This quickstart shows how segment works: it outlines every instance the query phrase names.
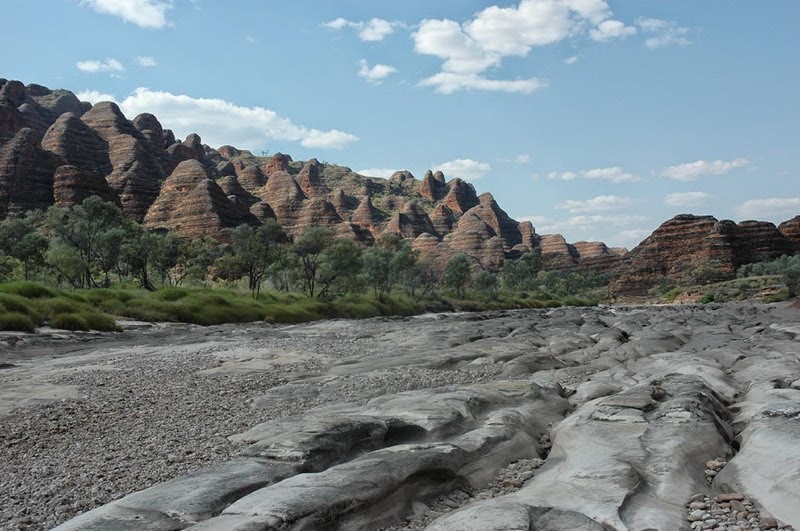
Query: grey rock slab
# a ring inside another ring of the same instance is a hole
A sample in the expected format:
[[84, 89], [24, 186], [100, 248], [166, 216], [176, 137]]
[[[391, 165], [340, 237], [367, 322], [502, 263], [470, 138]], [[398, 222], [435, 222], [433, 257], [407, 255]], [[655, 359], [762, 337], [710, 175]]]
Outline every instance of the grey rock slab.
[[[740, 450], [716, 476], [713, 483], [714, 487], [725, 492], [745, 492], [776, 518], [796, 526], [800, 525], [800, 442], [800, 391], [782, 389], [776, 394], [784, 396], [763, 404], [753, 414], [742, 433]], [[770, 397], [769, 393], [754, 393], [747, 396], [751, 403], [747, 410], [752, 413], [752, 402]]]
[[58, 531], [65, 531], [90, 529], [94, 530], [159, 529], [181, 529], [191, 523], [207, 519], [221, 512], [228, 504], [250, 492], [298, 473], [293, 464], [240, 458], [156, 485], [148, 489], [131, 494], [121, 499], [88, 512], [58, 527]]
[[604, 531], [606, 528], [582, 514], [550, 508], [532, 507], [525, 504], [508, 500], [498, 502], [493, 500], [474, 504], [466, 508], [438, 518], [430, 525], [426, 527], [426, 531], [528, 531], [532, 530], [541, 531]]
[[616, 395], [588, 402], [555, 428], [552, 433], [553, 447], [546, 463], [522, 489], [512, 496], [515, 500], [538, 506], [546, 506], [581, 513], [602, 524], [616, 529], [673, 528], [683, 517], [685, 500], [693, 493], [705, 488], [703, 465], [706, 461], [726, 452], [728, 445], [716, 425], [725, 423], [720, 417], [720, 405], [699, 377], [671, 375], [653, 384], [642, 384]]

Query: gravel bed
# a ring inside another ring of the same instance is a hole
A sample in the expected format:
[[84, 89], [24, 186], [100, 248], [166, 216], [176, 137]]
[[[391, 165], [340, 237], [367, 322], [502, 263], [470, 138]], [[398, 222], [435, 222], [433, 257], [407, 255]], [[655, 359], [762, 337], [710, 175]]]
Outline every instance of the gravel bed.
[[[361, 375], [342, 376], [327, 384], [316, 397], [254, 409], [249, 404], [269, 389], [322, 373], [328, 367], [316, 357], [300, 363], [274, 365], [270, 370], [244, 373], [197, 374], [221, 365], [225, 358], [214, 355], [227, 349], [225, 345], [203, 348], [193, 352], [166, 347], [161, 352], [144, 354], [131, 351], [104, 360], [101, 370], [76, 369], [73, 374], [38, 379], [43, 382], [79, 386], [82, 398], [21, 408], [0, 419], [0, 530], [39, 530], [51, 528], [79, 514], [155, 484], [228, 460], [240, 447], [226, 439], [263, 421], [302, 413], [325, 403], [362, 403], [372, 397], [388, 393], [491, 380], [500, 368], [482, 365], [474, 369], [445, 371], [411, 367]], [[335, 361], [373, 354], [381, 347], [369, 338], [327, 338], [295, 336], [242, 341], [243, 346], [254, 349], [301, 350]]]

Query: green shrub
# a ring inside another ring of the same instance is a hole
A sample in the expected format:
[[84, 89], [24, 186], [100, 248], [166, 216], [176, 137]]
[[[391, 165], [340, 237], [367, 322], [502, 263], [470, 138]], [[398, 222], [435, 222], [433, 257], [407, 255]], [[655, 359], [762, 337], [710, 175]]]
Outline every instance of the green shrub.
[[699, 302], [703, 304], [707, 304], [713, 302], [714, 302], [715, 298], [713, 294], [709, 293], [705, 293], [699, 300]]
[[56, 296], [56, 291], [36, 283], [27, 281], [20, 281], [18, 282], [13, 282], [0, 285], [0, 292], [15, 294], [23, 297], [29, 299], [53, 297]]
[[32, 319], [28, 315], [18, 312], [0, 311], [0, 330], [6, 331], [33, 332], [35, 331], [35, 325]]
[[153, 294], [152, 298], [159, 300], [172, 302], [177, 301], [185, 297], [191, 293], [190, 289], [175, 287], [171, 287], [169, 288], [165, 288], [158, 291]]
[[82, 315], [74, 313], [64, 313], [62, 314], [57, 314], [50, 319], [50, 326], [54, 328], [75, 331], [87, 331], [90, 329], [88, 324]]
[[85, 321], [89, 329], [99, 331], [111, 331], [118, 332], [122, 330], [117, 324], [115, 320], [109, 316], [98, 312], [82, 312], [76, 315]]
[[0, 293], [0, 308], [1, 308], [8, 312], [15, 312], [30, 316], [38, 314], [27, 299], [21, 296], [13, 294]]

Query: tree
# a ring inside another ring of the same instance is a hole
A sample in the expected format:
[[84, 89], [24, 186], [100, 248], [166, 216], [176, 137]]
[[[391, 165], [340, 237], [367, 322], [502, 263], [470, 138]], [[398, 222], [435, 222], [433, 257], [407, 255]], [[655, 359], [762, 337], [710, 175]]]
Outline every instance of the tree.
[[323, 251], [321, 265], [319, 271], [319, 286], [318, 297], [322, 297], [331, 292], [341, 296], [353, 291], [360, 289], [361, 283], [359, 282], [363, 264], [361, 248], [351, 240], [343, 238], [338, 238], [327, 248]]
[[322, 254], [332, 243], [334, 238], [334, 234], [330, 229], [323, 227], [308, 227], [299, 238], [295, 241], [293, 249], [300, 260], [300, 276], [304, 291], [308, 296], [313, 298], [317, 292]]
[[446, 263], [441, 281], [445, 288], [455, 292], [457, 298], [463, 298], [465, 293], [465, 289], [469, 283], [471, 275], [470, 262], [465, 254], [460, 254], [453, 257]]
[[537, 289], [537, 281], [536, 276], [542, 270], [543, 264], [541, 248], [537, 248], [532, 251], [524, 254], [519, 258], [515, 260], [505, 260], [500, 273], [500, 277], [503, 288], [509, 291], [520, 291]]
[[61, 207], [50, 207], [45, 217], [45, 226], [57, 244], [63, 245], [71, 249], [76, 253], [84, 267], [78, 281], [80, 287], [94, 287], [98, 285], [93, 272], [107, 273], [111, 269], [109, 261], [113, 261], [114, 253], [110, 251], [109, 245], [121, 244], [119, 229], [125, 229], [127, 224], [120, 209], [113, 204], [105, 201], [96, 196], [90, 196], [80, 204], [68, 209]]
[[152, 291], [155, 289], [150, 278], [150, 271], [153, 264], [153, 258], [158, 248], [159, 244], [158, 236], [153, 233], [147, 231], [138, 224], [134, 224], [129, 232], [126, 240], [120, 249], [121, 261], [127, 269], [127, 273], [136, 278], [140, 286], [145, 289]]
[[498, 282], [497, 275], [489, 271], [481, 270], [474, 276], [473, 283], [477, 291], [485, 295], [494, 295], [497, 291]]
[[17, 260], [22, 266], [24, 280], [28, 280], [43, 264], [48, 245], [47, 239], [37, 231], [37, 225], [41, 217], [33, 213], [22, 218], [7, 219], [0, 223], [0, 252], [7, 257], [8, 267], [8, 275], [13, 269], [13, 263], [8, 258]]
[[258, 296], [264, 276], [267, 272], [273, 257], [273, 250], [276, 245], [288, 241], [288, 237], [279, 223], [269, 218], [262, 226], [255, 228], [249, 225], [242, 225], [233, 230], [231, 234], [231, 244], [234, 255], [241, 262], [243, 270], [248, 278], [248, 286], [254, 298]]
[[398, 284], [402, 284], [407, 291], [415, 291], [416, 277], [415, 265], [417, 261], [417, 255], [405, 240], [395, 234], [386, 234], [379, 237], [374, 246], [364, 252], [364, 272], [367, 283], [373, 290], [375, 297], [381, 299]]

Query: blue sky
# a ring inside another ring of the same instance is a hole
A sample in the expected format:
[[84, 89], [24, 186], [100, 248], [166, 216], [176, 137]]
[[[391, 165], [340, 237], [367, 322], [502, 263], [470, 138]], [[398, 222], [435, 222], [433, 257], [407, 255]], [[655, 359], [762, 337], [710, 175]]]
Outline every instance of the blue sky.
[[561, 232], [570, 241], [601, 239], [611, 245], [633, 247], [662, 222], [678, 213], [712, 214], [718, 218], [784, 220], [800, 213], [800, 1], [755, 2], [740, 0], [512, 0], [296, 1], [192, 0], [4, 0], [0, 29], [8, 48], [0, 59], [0, 76], [71, 90], [92, 101], [114, 98], [131, 119], [140, 112], [153, 112], [180, 137], [195, 131], [210, 145], [232, 144], [256, 153], [281, 151], [300, 161], [314, 157], [378, 176], [408, 168], [419, 178], [428, 167], [472, 181], [479, 192], [489, 191], [514, 219], [531, 219], [539, 233]]

